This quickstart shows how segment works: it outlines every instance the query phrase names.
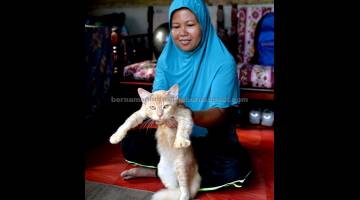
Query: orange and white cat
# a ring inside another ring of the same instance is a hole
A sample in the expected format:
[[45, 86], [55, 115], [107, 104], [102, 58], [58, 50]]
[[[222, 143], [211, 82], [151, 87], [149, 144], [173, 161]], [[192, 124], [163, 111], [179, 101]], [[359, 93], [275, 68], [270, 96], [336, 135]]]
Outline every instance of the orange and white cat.
[[[152, 200], [188, 200], [195, 197], [200, 187], [201, 178], [198, 169], [198, 165], [193, 153], [193, 151], [189, 137], [192, 131], [193, 123], [190, 109], [186, 108], [183, 104], [179, 103], [178, 94], [178, 85], [174, 85], [167, 91], [161, 90], [151, 93], [141, 88], [138, 89], [139, 96], [141, 97], [142, 103], [141, 108], [130, 116], [118, 129], [110, 138], [110, 142], [113, 144], [119, 143], [126, 135], [128, 131], [142, 123], [144, 119], [149, 118], [157, 122], [158, 126], [155, 136], [157, 140], [157, 149], [160, 155], [160, 161], [158, 164], [158, 175], [166, 189], [160, 190], [152, 196]], [[166, 125], [165, 121], [173, 117], [178, 122], [177, 128], [170, 128]]]

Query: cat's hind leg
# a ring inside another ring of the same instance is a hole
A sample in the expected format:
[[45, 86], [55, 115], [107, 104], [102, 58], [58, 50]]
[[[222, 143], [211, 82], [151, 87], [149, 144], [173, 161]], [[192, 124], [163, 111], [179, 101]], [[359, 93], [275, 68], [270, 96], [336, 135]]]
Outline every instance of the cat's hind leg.
[[165, 187], [169, 189], [175, 189], [179, 187], [175, 171], [174, 172], [173, 164], [163, 161], [165, 160], [160, 159], [160, 161], [158, 165], [158, 175], [162, 182]]
[[201, 177], [197, 170], [197, 169], [196, 167], [196, 172], [194, 177], [192, 179], [190, 191], [191, 193], [191, 197], [194, 199], [196, 195], [200, 188], [201, 181]]
[[179, 200], [188, 200], [190, 199], [190, 195], [189, 178], [187, 173], [185, 164], [181, 160], [177, 160], [176, 162], [175, 160], [176, 170], [176, 176], [178, 180], [179, 184], [180, 193], [180, 197]]

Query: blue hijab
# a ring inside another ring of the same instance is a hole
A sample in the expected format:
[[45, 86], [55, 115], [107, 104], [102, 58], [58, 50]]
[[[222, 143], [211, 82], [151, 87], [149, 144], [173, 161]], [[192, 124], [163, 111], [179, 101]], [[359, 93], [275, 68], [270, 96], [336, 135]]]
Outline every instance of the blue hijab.
[[[176, 83], [179, 85], [179, 98], [183, 99], [186, 105], [195, 111], [200, 110], [204, 110], [215, 107], [221, 108], [225, 108], [239, 103], [239, 97], [240, 93], [236, 69], [236, 64], [233, 57], [228, 51], [217, 35], [213, 26], [206, 6], [203, 0], [174, 0], [170, 6], [169, 11], [169, 25], [171, 31], [171, 18], [174, 12], [181, 8], [187, 8], [193, 12], [197, 19], [201, 27], [202, 37], [198, 46], [190, 52], [186, 52], [177, 47], [170, 33], [168, 41], [161, 54], [157, 62], [155, 78], [153, 86], [153, 91], [162, 90], [167, 90]], [[193, 134], [200, 136], [206, 134], [206, 129], [200, 130], [202, 127], [196, 127]]]

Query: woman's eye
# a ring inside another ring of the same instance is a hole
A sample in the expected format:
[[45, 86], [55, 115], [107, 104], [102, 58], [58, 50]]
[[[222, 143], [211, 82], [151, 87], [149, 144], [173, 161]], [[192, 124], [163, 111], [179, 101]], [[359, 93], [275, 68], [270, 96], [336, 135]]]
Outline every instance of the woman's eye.
[[150, 106], [150, 109], [155, 110], [157, 108], [154, 106]]

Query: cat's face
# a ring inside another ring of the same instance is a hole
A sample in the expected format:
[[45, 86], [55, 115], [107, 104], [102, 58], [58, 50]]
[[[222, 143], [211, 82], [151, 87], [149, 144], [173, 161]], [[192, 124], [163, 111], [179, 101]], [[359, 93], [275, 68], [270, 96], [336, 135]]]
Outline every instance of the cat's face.
[[178, 86], [176, 85], [172, 87], [167, 91], [161, 90], [153, 93], [147, 92], [147, 91], [140, 88], [138, 90], [140, 96], [142, 100], [143, 104], [145, 108], [145, 112], [148, 117], [157, 122], [162, 123], [166, 120], [170, 118], [174, 115], [176, 106], [177, 105], [178, 95]]

